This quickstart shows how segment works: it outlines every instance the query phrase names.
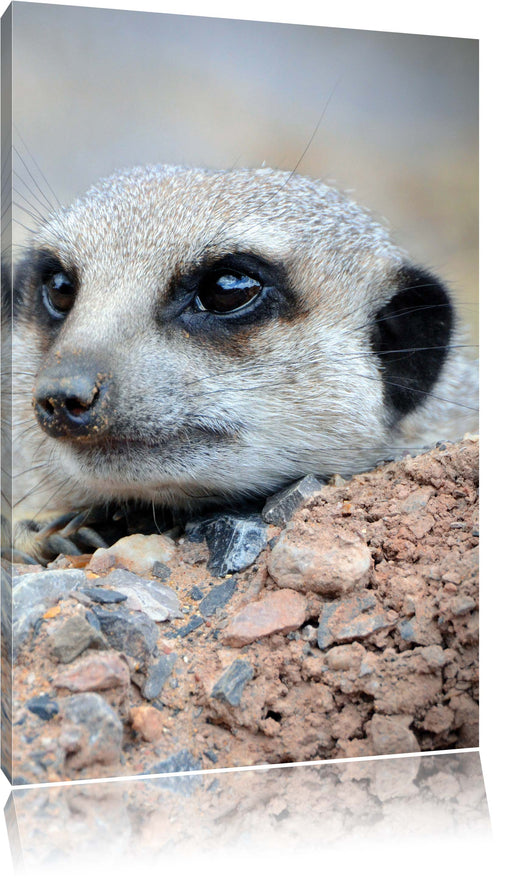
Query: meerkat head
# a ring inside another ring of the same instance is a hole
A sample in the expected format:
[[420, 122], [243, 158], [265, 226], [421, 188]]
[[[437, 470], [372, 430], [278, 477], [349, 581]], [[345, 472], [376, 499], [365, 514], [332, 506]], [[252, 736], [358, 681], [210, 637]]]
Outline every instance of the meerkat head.
[[134, 498], [183, 506], [268, 492], [305, 473], [351, 472], [371, 466], [387, 446], [396, 425], [424, 402], [441, 375], [454, 329], [453, 311], [446, 290], [433, 276], [414, 267], [367, 212], [324, 184], [272, 169], [213, 171], [160, 166], [116, 174], [49, 219], [35, 237], [17, 276], [14, 300], [25, 374], [33, 387], [22, 408], [33, 409], [35, 437], [48, 458], [91, 499]]

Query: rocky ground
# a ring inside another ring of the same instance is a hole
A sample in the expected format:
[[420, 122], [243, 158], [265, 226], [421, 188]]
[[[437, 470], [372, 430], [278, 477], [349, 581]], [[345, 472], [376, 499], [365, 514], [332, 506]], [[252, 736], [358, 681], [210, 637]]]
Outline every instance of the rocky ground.
[[13, 779], [16, 784], [216, 768], [478, 746], [478, 440], [469, 436], [458, 444], [440, 443], [433, 451], [381, 466], [346, 482], [338, 476], [325, 486], [311, 476], [267, 502], [262, 513], [210, 516], [188, 524], [181, 535], [128, 536], [90, 556], [61, 557], [47, 567], [20, 565], [13, 566]]

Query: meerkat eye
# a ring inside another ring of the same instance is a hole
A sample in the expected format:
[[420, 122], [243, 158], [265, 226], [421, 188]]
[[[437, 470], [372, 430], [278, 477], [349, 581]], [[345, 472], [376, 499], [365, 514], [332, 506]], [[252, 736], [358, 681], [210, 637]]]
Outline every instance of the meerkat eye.
[[207, 274], [201, 280], [195, 300], [196, 307], [201, 311], [224, 314], [232, 313], [247, 305], [261, 294], [263, 286], [256, 279], [244, 274], [230, 270], [225, 272], [219, 271]]
[[46, 308], [52, 317], [58, 319], [64, 318], [69, 312], [73, 305], [75, 297], [75, 286], [69, 276], [65, 272], [61, 271], [52, 275], [42, 286], [42, 298]]

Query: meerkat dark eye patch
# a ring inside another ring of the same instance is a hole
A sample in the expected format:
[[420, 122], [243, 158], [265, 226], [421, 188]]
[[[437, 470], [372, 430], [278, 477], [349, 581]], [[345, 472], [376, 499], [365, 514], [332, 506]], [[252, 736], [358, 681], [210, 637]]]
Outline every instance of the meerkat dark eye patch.
[[14, 319], [23, 316], [30, 321], [37, 320], [41, 327], [46, 327], [50, 334], [56, 333], [59, 325], [69, 312], [74, 304], [79, 287], [78, 273], [74, 268], [65, 266], [53, 252], [45, 248], [28, 250], [17, 267], [14, 278], [13, 291]]
[[371, 335], [371, 346], [379, 358], [385, 389], [385, 403], [396, 421], [420, 405], [430, 393], [439, 376], [447, 356], [454, 329], [454, 313], [450, 298], [444, 286], [430, 273], [411, 267], [404, 267], [398, 279], [398, 289], [389, 302], [375, 315]]
[[184, 270], [172, 280], [165, 302], [157, 311], [157, 319], [163, 326], [179, 320], [190, 333], [198, 336], [206, 335], [210, 341], [227, 339], [248, 326], [254, 327], [263, 324], [273, 318], [291, 319], [298, 310], [297, 297], [290, 286], [283, 266], [251, 253], [230, 253], [214, 260], [208, 259], [189, 270]]
[[258, 281], [245, 274], [229, 269], [225, 271], [219, 270], [205, 274], [201, 280], [195, 300], [196, 305], [199, 310], [223, 314], [235, 312], [248, 304], [261, 294], [263, 287]]

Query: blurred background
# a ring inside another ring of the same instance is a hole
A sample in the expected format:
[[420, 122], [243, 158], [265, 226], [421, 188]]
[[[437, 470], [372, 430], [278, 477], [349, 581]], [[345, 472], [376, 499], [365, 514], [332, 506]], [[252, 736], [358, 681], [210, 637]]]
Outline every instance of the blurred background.
[[157, 162], [218, 167], [270, 165], [320, 178], [346, 191], [389, 224], [396, 240], [422, 264], [438, 272], [452, 287], [475, 342], [477, 335], [478, 267], [478, 42], [474, 40], [75, 7], [13, 3], [13, 75], [15, 243], [24, 243], [35, 220], [20, 207], [44, 211], [45, 198], [65, 204], [97, 180], [118, 168]]

